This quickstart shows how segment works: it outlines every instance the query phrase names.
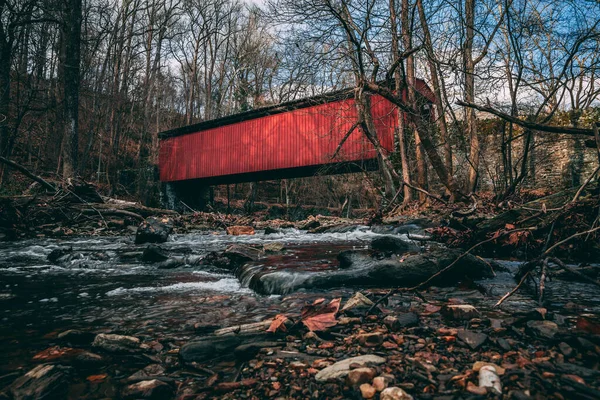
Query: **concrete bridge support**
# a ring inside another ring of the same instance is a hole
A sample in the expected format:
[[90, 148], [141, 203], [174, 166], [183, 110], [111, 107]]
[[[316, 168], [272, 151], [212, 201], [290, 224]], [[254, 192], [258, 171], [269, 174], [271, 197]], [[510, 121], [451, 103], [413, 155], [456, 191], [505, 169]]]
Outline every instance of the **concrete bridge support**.
[[162, 205], [165, 208], [182, 212], [186, 211], [190, 212], [190, 208], [197, 211], [201, 211], [205, 209], [208, 204], [212, 201], [212, 191], [210, 186], [203, 185], [189, 181], [183, 182], [167, 182], [162, 185], [161, 196]]

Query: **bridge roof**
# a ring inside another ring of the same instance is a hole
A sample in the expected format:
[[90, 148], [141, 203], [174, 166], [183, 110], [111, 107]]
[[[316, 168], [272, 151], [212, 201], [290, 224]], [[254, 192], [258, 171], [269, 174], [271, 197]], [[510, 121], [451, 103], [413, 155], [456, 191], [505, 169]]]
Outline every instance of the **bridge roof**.
[[[354, 88], [344, 88], [346, 89], [337, 90], [314, 96], [266, 106], [251, 110], [189, 125], [161, 132], [158, 135], [160, 139], [179, 136], [193, 133], [238, 122], [244, 121], [294, 110], [351, 98], [354, 96]], [[422, 79], [417, 79], [417, 91], [422, 94], [431, 102], [433, 102], [434, 95], [432, 91]]]

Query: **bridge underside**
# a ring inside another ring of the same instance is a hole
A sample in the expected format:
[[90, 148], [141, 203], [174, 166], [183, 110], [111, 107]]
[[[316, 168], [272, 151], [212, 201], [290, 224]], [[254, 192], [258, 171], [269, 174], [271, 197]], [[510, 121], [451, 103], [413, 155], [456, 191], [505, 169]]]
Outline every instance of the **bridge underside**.
[[355, 173], [369, 171], [375, 171], [379, 168], [377, 159], [367, 159], [358, 161], [298, 167], [284, 169], [238, 174], [215, 177], [184, 180], [180, 181], [167, 182], [164, 187], [163, 196], [165, 206], [171, 209], [177, 209], [186, 208], [180, 202], [196, 210], [201, 210], [205, 208], [210, 199], [210, 187], [218, 185], [286, 179]]

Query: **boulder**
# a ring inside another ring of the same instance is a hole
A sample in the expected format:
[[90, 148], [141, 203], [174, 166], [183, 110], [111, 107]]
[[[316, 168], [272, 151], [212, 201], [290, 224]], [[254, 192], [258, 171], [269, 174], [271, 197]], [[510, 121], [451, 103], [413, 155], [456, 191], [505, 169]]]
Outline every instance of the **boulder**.
[[17, 379], [10, 385], [9, 390], [14, 399], [47, 399], [66, 398], [68, 387], [68, 377], [71, 371], [70, 367], [55, 365], [43, 364], [37, 366], [28, 372], [23, 376]]
[[419, 246], [411, 242], [404, 240], [397, 236], [389, 235], [378, 237], [372, 240], [371, 244], [371, 248], [375, 251], [384, 253], [397, 254], [403, 254], [409, 252], [419, 252], [420, 250]]
[[173, 232], [174, 222], [170, 217], [147, 217], [138, 227], [136, 233], [135, 242], [136, 244], [151, 243], [162, 243], [168, 241], [168, 236]]
[[92, 346], [102, 349], [108, 352], [117, 353], [132, 353], [140, 351], [140, 345], [141, 343], [139, 339], [134, 337], [114, 334], [98, 334], [93, 341]]
[[267, 226], [264, 231], [264, 235], [277, 234], [282, 232], [278, 229], [268, 226]]
[[[255, 273], [249, 280], [249, 287], [261, 294], [286, 294], [301, 289], [327, 289], [347, 286], [404, 287], [412, 287], [426, 280], [449, 265], [462, 255], [462, 251], [454, 249], [438, 249], [427, 253], [410, 255], [400, 258], [393, 256], [380, 259], [373, 257], [366, 251], [344, 251], [339, 254], [340, 268], [326, 271], [303, 271], [281, 270], [275, 271], [267, 269], [261, 272]], [[476, 279], [491, 277], [492, 272], [485, 262], [472, 255], [465, 255], [449, 270], [445, 272], [430, 283], [434, 285], [446, 285], [453, 284], [465, 278]]]
[[258, 260], [263, 254], [263, 249], [241, 244], [232, 244], [227, 247], [223, 253], [212, 252], [208, 254], [203, 258], [202, 263], [229, 270], [234, 271], [239, 267], [248, 262]]
[[315, 379], [319, 382], [324, 382], [344, 378], [348, 375], [353, 364], [364, 366], [373, 365], [377, 365], [385, 363], [386, 359], [382, 357], [374, 355], [364, 355], [341, 360], [323, 369], [316, 374]]
[[142, 261], [147, 262], [161, 262], [165, 261], [170, 257], [166, 254], [161, 247], [151, 244], [144, 250], [142, 257]]
[[152, 399], [159, 400], [172, 398], [174, 395], [174, 389], [168, 384], [156, 379], [151, 380], [145, 380], [125, 387], [121, 394], [123, 399]]

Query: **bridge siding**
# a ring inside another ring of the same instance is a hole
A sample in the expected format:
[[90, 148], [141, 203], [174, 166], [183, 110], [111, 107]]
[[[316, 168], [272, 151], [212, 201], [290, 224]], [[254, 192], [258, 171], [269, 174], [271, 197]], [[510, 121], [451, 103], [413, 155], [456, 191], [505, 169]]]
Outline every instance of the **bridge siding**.
[[[289, 168], [322, 165], [345, 161], [355, 161], [376, 158], [376, 153], [372, 146], [357, 129], [347, 141], [335, 161], [330, 159], [345, 134], [356, 120], [356, 111], [353, 99], [347, 99], [248, 120], [185, 135], [166, 138], [161, 140], [159, 158], [161, 181], [167, 182], [232, 175]], [[383, 146], [387, 151], [392, 151], [394, 131], [397, 125], [397, 111], [388, 101], [379, 96], [372, 96], [372, 110], [375, 124]]]

